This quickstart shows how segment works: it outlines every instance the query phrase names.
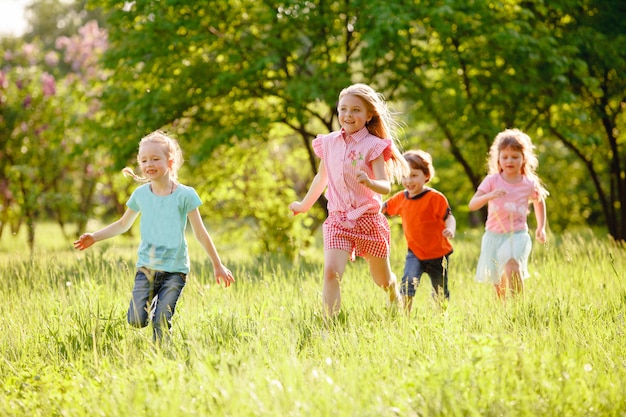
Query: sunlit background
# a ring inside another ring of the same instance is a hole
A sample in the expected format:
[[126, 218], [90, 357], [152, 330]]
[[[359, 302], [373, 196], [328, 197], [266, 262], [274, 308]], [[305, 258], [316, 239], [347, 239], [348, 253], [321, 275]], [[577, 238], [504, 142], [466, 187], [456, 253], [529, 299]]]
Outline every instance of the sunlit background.
[[0, 34], [4, 35], [8, 34], [18, 36], [22, 34], [26, 28], [26, 21], [24, 15], [26, 6], [29, 2], [29, 0], [0, 0]]

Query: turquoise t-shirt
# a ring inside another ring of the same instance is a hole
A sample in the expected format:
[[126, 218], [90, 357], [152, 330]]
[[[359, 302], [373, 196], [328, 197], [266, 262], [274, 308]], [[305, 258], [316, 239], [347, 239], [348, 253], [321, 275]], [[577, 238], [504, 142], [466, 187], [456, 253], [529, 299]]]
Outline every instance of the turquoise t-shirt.
[[141, 240], [138, 251], [137, 268], [144, 267], [159, 271], [189, 273], [190, 265], [187, 243], [185, 237], [185, 230], [187, 223], [187, 213], [203, 204], [194, 188], [179, 184], [172, 194], [165, 196], [160, 196], [153, 194], [148, 183], [137, 188], [129, 198], [127, 205], [130, 209], [141, 213], [140, 224], [140, 230]]

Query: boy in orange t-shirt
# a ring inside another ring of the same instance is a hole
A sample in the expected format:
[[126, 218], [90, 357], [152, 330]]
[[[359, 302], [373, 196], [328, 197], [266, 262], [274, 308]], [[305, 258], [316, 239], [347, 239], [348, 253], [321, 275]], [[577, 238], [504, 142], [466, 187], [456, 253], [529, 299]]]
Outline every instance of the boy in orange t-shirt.
[[401, 292], [405, 300], [405, 308], [410, 312], [413, 298], [420, 282], [421, 276], [424, 272], [429, 275], [433, 289], [433, 297], [439, 302], [449, 299], [448, 278], [448, 257], [454, 251], [449, 240], [454, 237], [456, 229], [456, 221], [451, 211], [446, 197], [440, 192], [432, 188], [424, 186], [434, 177], [434, 169], [431, 154], [420, 150], [404, 152], [404, 156], [410, 167], [410, 173], [408, 177], [403, 178], [404, 191], [398, 192], [383, 204], [382, 212], [390, 216], [399, 215], [402, 219], [402, 224], [408, 248], [401, 288]]

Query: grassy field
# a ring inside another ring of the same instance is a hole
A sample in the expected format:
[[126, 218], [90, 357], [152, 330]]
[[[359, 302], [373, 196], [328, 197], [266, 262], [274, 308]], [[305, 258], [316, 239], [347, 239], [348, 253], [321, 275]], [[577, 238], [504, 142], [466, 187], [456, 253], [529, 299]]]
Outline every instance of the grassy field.
[[[384, 292], [373, 285], [363, 261], [349, 265], [343, 284], [343, 310], [339, 321], [327, 329], [320, 318], [322, 254], [318, 247], [307, 251], [295, 262], [246, 254], [245, 247], [214, 236], [225, 263], [235, 272], [237, 282], [229, 289], [215, 286], [211, 266], [191, 237], [192, 273], [177, 308], [171, 345], [161, 351], [152, 345], [150, 329], [132, 329], [124, 322], [133, 280], [136, 240], [122, 237], [101, 243], [83, 253], [74, 252], [51, 226], [32, 260], [21, 237], [4, 236], [0, 244], [0, 337], [0, 416], [523, 416], [626, 416], [626, 250], [588, 232], [551, 237], [548, 246], [534, 246], [525, 298], [503, 305], [497, 302], [491, 287], [473, 282], [473, 270], [478, 254], [480, 231], [458, 236], [450, 263], [451, 301], [445, 313], [437, 309], [430, 298], [430, 281], [425, 275], [410, 318], [386, 310]], [[399, 232], [392, 259], [396, 274], [401, 274], [405, 249]]]

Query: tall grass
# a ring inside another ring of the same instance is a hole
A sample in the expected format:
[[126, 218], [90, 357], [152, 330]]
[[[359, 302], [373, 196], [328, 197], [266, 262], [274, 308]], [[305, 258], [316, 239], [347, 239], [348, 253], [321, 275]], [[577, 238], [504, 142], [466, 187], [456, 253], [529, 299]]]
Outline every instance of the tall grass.
[[[177, 307], [171, 344], [159, 350], [152, 343], [150, 329], [132, 329], [124, 322], [133, 280], [136, 240], [121, 237], [97, 245], [84, 253], [74, 252], [68, 242], [49, 243], [32, 258], [8, 237], [0, 243], [0, 376], [0, 416], [151, 416], [155, 415], [238, 416], [626, 416], [625, 250], [586, 231], [552, 238], [547, 246], [534, 247], [524, 299], [502, 305], [496, 301], [492, 288], [473, 282], [480, 232], [458, 236], [450, 263], [451, 301], [446, 311], [439, 310], [431, 300], [429, 277], [423, 276], [410, 319], [385, 309], [384, 292], [374, 286], [364, 261], [349, 265], [343, 283], [343, 305], [341, 317], [329, 327], [320, 318], [322, 258], [319, 248], [306, 253], [295, 263], [274, 257], [245, 255], [245, 248], [217, 244], [226, 264], [234, 271], [237, 282], [229, 289], [215, 286], [211, 264], [190, 238], [193, 271]], [[401, 274], [405, 249], [399, 232], [392, 261], [396, 274]]]

